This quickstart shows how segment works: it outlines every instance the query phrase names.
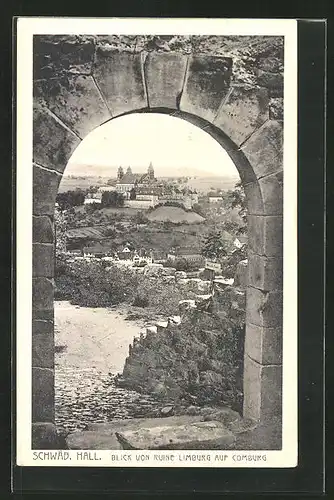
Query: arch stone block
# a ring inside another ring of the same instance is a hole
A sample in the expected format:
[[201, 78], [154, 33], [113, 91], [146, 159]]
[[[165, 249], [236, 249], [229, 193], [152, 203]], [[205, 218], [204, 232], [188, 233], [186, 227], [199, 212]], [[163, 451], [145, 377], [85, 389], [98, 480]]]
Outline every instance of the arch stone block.
[[33, 243], [54, 243], [54, 235], [53, 224], [50, 216], [33, 216]]
[[256, 130], [269, 118], [269, 103], [268, 90], [261, 88], [256, 88], [240, 86], [232, 86], [226, 100], [220, 108], [218, 113], [213, 123], [220, 128], [239, 146]]
[[55, 445], [59, 442], [59, 436], [58, 436], [56, 427], [53, 423], [49, 422], [37, 422], [32, 424], [32, 449], [55, 449], [60, 447]]
[[111, 115], [94, 80], [91, 75], [73, 75], [69, 74], [61, 78], [48, 80], [39, 81], [35, 83], [35, 97], [44, 100], [48, 108], [57, 116], [72, 130], [79, 136], [83, 138], [95, 128], [111, 118]]
[[178, 109], [178, 99], [182, 92], [187, 64], [187, 56], [177, 53], [149, 53], [146, 58], [144, 65], [144, 72], [146, 84], [149, 108], [153, 108], [166, 107], [172, 109]]
[[282, 291], [278, 290], [272, 291], [263, 291], [250, 286], [247, 289], [247, 301], [246, 324], [250, 323], [258, 326], [269, 327], [277, 327], [282, 325]]
[[281, 258], [275, 257], [268, 257], [261, 255], [259, 255], [249, 252], [248, 257], [248, 283], [253, 287], [266, 291], [281, 289], [283, 282], [283, 262]]
[[262, 365], [253, 360], [246, 354], [244, 361], [244, 417], [260, 421], [269, 421], [273, 418], [277, 418], [281, 414], [282, 402], [282, 369], [281, 365]]
[[278, 365], [282, 363], [282, 333], [281, 328], [269, 327], [262, 327], [249, 323], [246, 328], [245, 345], [245, 353], [252, 359], [258, 363], [264, 365], [270, 365], [274, 364]]
[[32, 418], [34, 422], [54, 422], [54, 371], [48, 368], [34, 367], [32, 369], [32, 391], [33, 395], [32, 404]]
[[283, 215], [283, 172], [282, 170], [274, 174], [271, 174], [267, 176], [262, 178], [258, 181], [261, 192], [261, 197], [263, 202], [264, 212], [267, 215]]
[[164, 108], [177, 109], [179, 96], [181, 95], [187, 66], [188, 57], [182, 54], [169, 52], [160, 54], [152, 52], [147, 55], [144, 65], [144, 73], [147, 91], [147, 97], [149, 108]]
[[33, 201], [33, 211], [34, 215], [44, 215], [53, 216], [55, 207], [55, 203], [61, 176], [58, 172], [46, 169], [34, 164], [33, 167], [33, 188], [34, 192]]
[[141, 109], [147, 107], [147, 100], [144, 82], [143, 71], [143, 59], [141, 54], [121, 53], [105, 51], [101, 48], [97, 48], [94, 70], [94, 78], [100, 88], [103, 95], [113, 117], [131, 111]]
[[54, 169], [62, 174], [70, 157], [73, 152], [80, 143], [80, 139], [73, 133], [58, 119], [53, 115], [50, 112], [46, 107], [42, 106], [35, 101], [33, 115], [34, 122], [33, 137], [33, 158], [34, 162], [48, 168]]
[[53, 322], [54, 316], [53, 302], [54, 296], [54, 284], [52, 280], [44, 277], [35, 277], [32, 281], [32, 307], [33, 319], [48, 320], [52, 320]]
[[37, 277], [39, 276], [51, 278], [54, 276], [54, 267], [53, 263], [54, 251], [54, 247], [53, 243], [33, 243], [33, 276]]
[[181, 110], [197, 115], [213, 123], [213, 121], [223, 100], [229, 91], [232, 72], [232, 59], [227, 57], [201, 56], [192, 56], [189, 61], [188, 69], [180, 105]]
[[248, 221], [248, 241], [250, 250], [256, 254], [263, 255], [268, 257], [281, 256], [283, 248], [283, 216], [257, 215], [248, 215], [247, 219]]
[[52, 321], [38, 320], [33, 320], [32, 329], [33, 334], [32, 339], [32, 366], [46, 368], [54, 369], [54, 325]]
[[243, 144], [241, 148], [252, 166], [258, 179], [272, 173], [282, 170], [283, 160], [283, 130], [282, 123], [274, 120], [269, 120], [260, 128]]

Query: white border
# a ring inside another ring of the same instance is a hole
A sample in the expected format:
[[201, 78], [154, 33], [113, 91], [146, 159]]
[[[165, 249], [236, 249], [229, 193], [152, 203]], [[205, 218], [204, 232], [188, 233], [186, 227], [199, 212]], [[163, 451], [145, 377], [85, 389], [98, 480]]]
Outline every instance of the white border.
[[[16, 335], [17, 349], [17, 464], [28, 466], [91, 466], [108, 467], [116, 466], [167, 467], [295, 467], [298, 461], [297, 420], [297, 184], [297, 20], [251, 19], [148, 19], [124, 18], [120, 19], [66, 18], [41, 17], [37, 18], [22, 17], [17, 20], [17, 303], [17, 331]], [[76, 451], [62, 452], [62, 458], [34, 459], [34, 453], [31, 449], [31, 410], [32, 294], [32, 89], [32, 62], [33, 50], [32, 39], [34, 34], [127, 34], [232, 35], [276, 35], [285, 37], [284, 100], [284, 256], [283, 311], [283, 449], [278, 451], [255, 450], [251, 451], [204, 452], [212, 457], [211, 461], [180, 461], [179, 457], [184, 453], [195, 455], [198, 451], [171, 451], [162, 453], [176, 456], [173, 462], [158, 462], [154, 460], [155, 451], [139, 452], [133, 451], [119, 452], [103, 451], [91, 452], [91, 459], [79, 458]], [[112, 460], [111, 454], [134, 456], [132, 461]], [[148, 454], [150, 459], [137, 462], [134, 457], [138, 455]], [[224, 454], [227, 458], [219, 463], [213, 459], [216, 454]], [[256, 461], [235, 458], [244, 456], [262, 456]]]

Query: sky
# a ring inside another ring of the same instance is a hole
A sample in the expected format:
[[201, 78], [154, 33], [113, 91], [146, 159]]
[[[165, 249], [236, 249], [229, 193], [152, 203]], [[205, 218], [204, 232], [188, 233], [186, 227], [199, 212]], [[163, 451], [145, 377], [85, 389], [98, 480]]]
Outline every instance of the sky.
[[71, 156], [64, 175], [89, 176], [102, 176], [115, 177], [119, 166], [127, 167], [131, 166], [134, 172], [146, 172], [151, 161], [157, 177], [180, 176], [192, 176], [205, 177], [214, 176], [234, 178], [238, 180], [239, 176], [236, 167], [224, 149], [209, 134], [190, 123], [182, 119], [162, 114], [146, 114], [142, 113], [128, 115], [114, 119], [92, 131], [80, 144]]

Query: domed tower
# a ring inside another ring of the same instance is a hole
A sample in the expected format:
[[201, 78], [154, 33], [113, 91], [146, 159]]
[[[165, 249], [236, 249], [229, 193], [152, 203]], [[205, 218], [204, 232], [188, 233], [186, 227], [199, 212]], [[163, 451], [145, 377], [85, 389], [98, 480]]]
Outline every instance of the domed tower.
[[150, 180], [154, 180], [155, 178], [154, 169], [151, 161], [148, 168], [148, 176]]
[[117, 176], [117, 180], [119, 181], [123, 178], [124, 174], [123, 168], [120, 166], [118, 169]]
[[130, 166], [127, 168], [126, 174], [127, 173], [128, 174], [132, 174], [132, 170]]

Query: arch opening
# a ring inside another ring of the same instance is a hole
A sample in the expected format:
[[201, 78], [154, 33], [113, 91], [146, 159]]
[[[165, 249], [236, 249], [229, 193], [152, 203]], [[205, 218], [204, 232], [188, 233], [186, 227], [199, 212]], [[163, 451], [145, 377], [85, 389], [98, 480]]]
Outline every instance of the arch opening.
[[[86, 371], [88, 362], [84, 359], [81, 366], [76, 362], [90, 342], [82, 336], [94, 337], [93, 330], [109, 340], [102, 348], [104, 369], [122, 374], [123, 384], [141, 392], [143, 386], [154, 395], [161, 384], [161, 372], [174, 382], [167, 384], [167, 399], [179, 401], [181, 392], [194, 398], [198, 397], [201, 403], [227, 404], [242, 414], [243, 351], [244, 341], [247, 244], [244, 193], [236, 184], [240, 185], [238, 171], [222, 146], [203, 129], [178, 117], [158, 113], [142, 114], [134, 113], [115, 118], [95, 129], [78, 146], [69, 160], [57, 195], [56, 223], [55, 308], [56, 342], [56, 422], [59, 428], [64, 424], [72, 430], [71, 414], [79, 412], [75, 400], [64, 405], [64, 392], [73, 392], [73, 378], [67, 381], [69, 364], [73, 362], [79, 376], [77, 390], [81, 392], [80, 407], [86, 403], [83, 420], [79, 425], [86, 425], [91, 401], [84, 397], [85, 378], [99, 382], [101, 375]], [[223, 352], [217, 343], [216, 350], [198, 360], [196, 352], [188, 353], [188, 363], [173, 373], [167, 367], [151, 364], [145, 373], [134, 372], [133, 364], [138, 361], [137, 343], [155, 354], [169, 345], [168, 334], [160, 346], [147, 347], [147, 328], [158, 322], [174, 317], [183, 324], [177, 329], [189, 338], [194, 329], [190, 313], [180, 312], [180, 302], [196, 302], [198, 340], [204, 336], [206, 314], [210, 313], [211, 329], [233, 329], [233, 335], [225, 339], [226, 362], [219, 360]], [[131, 344], [129, 353], [126, 342], [120, 350], [118, 337], [112, 344], [115, 319], [112, 310], [105, 316], [105, 307], [127, 307], [129, 313], [144, 321], [144, 328], [130, 321], [116, 321], [117, 328]], [[182, 381], [196, 365], [198, 380], [190, 390]], [[230, 314], [233, 299], [238, 302], [231, 322], [217, 318], [220, 314]], [[92, 365], [100, 364], [101, 354], [92, 348], [90, 355], [86, 355]], [[120, 418], [104, 401], [103, 407], [112, 413], [105, 414], [103, 409], [100, 418]], [[101, 332], [95, 324], [98, 318], [108, 323]], [[216, 377], [216, 387], [204, 390], [205, 383], [213, 384], [208, 378]], [[221, 376], [223, 370], [237, 373], [236, 377]], [[222, 397], [222, 387], [229, 387], [230, 396]], [[215, 299], [227, 286], [222, 303]], [[110, 354], [116, 350], [120, 351], [120, 361]], [[123, 253], [126, 246], [130, 251], [125, 260]], [[115, 282], [112, 290], [106, 280]], [[134, 270], [145, 274], [134, 276]], [[140, 340], [132, 340], [141, 332]], [[131, 409], [129, 415], [138, 416]], [[163, 399], [154, 405], [163, 405]], [[80, 340], [75, 336], [80, 331]], [[111, 379], [111, 390], [115, 382]], [[231, 365], [228, 371], [228, 357]]]

